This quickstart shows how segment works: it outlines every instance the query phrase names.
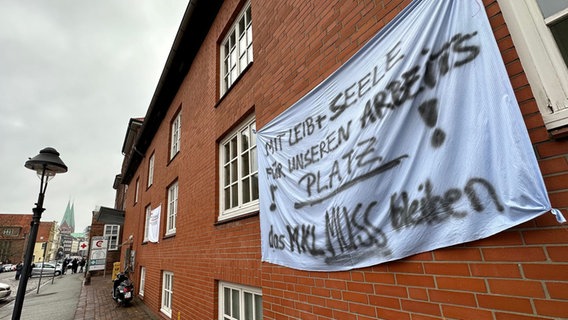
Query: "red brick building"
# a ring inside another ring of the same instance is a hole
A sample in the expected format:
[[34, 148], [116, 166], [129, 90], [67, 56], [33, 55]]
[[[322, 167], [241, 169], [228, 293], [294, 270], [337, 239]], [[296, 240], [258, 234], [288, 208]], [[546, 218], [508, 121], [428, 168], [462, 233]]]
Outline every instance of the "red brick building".
[[16, 264], [24, 259], [25, 248], [30, 230], [30, 224], [32, 220], [32, 214], [0, 214], [0, 227], [1, 231], [0, 236], [0, 259], [2, 263], [9, 263]]
[[[485, 239], [428, 252], [366, 268], [337, 272], [307, 272], [262, 262], [258, 202], [253, 175], [247, 192], [232, 193], [233, 176], [227, 174], [233, 160], [239, 169], [255, 153], [244, 150], [237, 158], [225, 153], [254, 135], [256, 131], [296, 102], [342, 65], [372, 37], [408, 5], [410, 1], [232, 1], [191, 1], [189, 5], [143, 123], [126, 154], [121, 180], [126, 186], [124, 235], [131, 235], [137, 293], [154, 313], [165, 319], [242, 319], [245, 311], [254, 319], [550, 319], [568, 318], [568, 230], [547, 214]], [[562, 37], [554, 38], [556, 28], [564, 23], [566, 10], [541, 14], [535, 0], [484, 0], [478, 8], [488, 16], [535, 151], [552, 205], [566, 215], [568, 206], [568, 75]], [[239, 171], [237, 181], [244, 184], [246, 172]]]

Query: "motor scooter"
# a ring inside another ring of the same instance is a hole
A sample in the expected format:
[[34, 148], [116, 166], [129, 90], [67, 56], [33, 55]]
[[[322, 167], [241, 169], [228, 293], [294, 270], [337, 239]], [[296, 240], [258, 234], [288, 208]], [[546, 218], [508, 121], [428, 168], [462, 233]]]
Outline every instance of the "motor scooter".
[[118, 273], [115, 279], [114, 278], [113, 290], [112, 294], [113, 298], [119, 305], [126, 306], [130, 304], [133, 298], [134, 292], [134, 286], [130, 279], [129, 279], [125, 273]]

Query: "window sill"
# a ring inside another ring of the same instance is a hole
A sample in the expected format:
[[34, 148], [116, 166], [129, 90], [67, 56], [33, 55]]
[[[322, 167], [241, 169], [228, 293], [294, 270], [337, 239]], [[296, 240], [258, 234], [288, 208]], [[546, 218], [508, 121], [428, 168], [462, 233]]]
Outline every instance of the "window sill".
[[259, 214], [259, 210], [256, 210], [256, 211], [240, 215], [228, 218], [221, 220], [216, 220], [218, 221], [214, 223], [214, 226], [217, 226], [222, 225], [240, 220], [247, 219], [251, 217], [258, 216]]
[[564, 127], [557, 128], [549, 131], [549, 133], [552, 139], [558, 140], [566, 138], [568, 138], [568, 126], [562, 126]]
[[173, 238], [176, 236], [176, 233], [169, 233], [171, 234], [164, 235], [162, 239], [164, 240], [168, 239]]

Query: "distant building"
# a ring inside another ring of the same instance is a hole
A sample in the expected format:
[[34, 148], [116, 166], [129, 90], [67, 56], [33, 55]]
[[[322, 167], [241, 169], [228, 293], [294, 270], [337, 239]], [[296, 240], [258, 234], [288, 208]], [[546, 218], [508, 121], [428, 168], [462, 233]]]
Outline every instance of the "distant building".
[[[32, 218], [32, 214], [0, 214], [0, 259], [2, 263], [16, 263], [23, 260], [27, 241], [29, 235]], [[37, 236], [32, 258], [33, 262], [44, 261], [44, 256], [46, 261], [56, 260], [59, 244], [59, 231], [57, 222], [40, 222]]]
[[63, 218], [60, 225], [60, 232], [63, 234], [70, 234], [75, 232], [74, 210], [74, 204], [70, 204], [70, 202], [68, 202]]
[[0, 263], [16, 263], [23, 260], [26, 241], [30, 231], [30, 225], [32, 218], [32, 214], [0, 214]]
[[33, 262], [49, 261], [53, 261], [57, 259], [57, 254], [60, 242], [59, 235], [59, 229], [56, 221], [51, 222], [41, 222], [39, 227], [38, 234], [34, 248], [34, 255]]
[[[75, 231], [74, 210], [74, 204], [68, 203], [64, 215], [59, 228], [60, 232], [61, 241], [61, 245], [63, 248], [63, 257], [70, 257], [73, 253], [73, 247], [74, 239], [72, 235]], [[75, 254], [77, 250], [75, 247]], [[78, 246], [78, 244], [75, 245]]]
[[[94, 211], [93, 213], [90, 230], [89, 245], [89, 249], [88, 256], [90, 256], [90, 251], [92, 248], [92, 237], [103, 237], [107, 239], [108, 247], [104, 263], [89, 260], [89, 267], [88, 269], [92, 275], [99, 275], [112, 272], [113, 268], [113, 263], [121, 261], [121, 247], [126, 244], [127, 250], [126, 254], [133, 257], [133, 254], [129, 246], [131, 242], [122, 242], [122, 232], [124, 220], [124, 211], [101, 206]], [[91, 262], [94, 266], [100, 263], [100, 269], [98, 266], [91, 268]], [[121, 265], [121, 272], [127, 267], [125, 265]], [[126, 263], [130, 266], [130, 260]]]

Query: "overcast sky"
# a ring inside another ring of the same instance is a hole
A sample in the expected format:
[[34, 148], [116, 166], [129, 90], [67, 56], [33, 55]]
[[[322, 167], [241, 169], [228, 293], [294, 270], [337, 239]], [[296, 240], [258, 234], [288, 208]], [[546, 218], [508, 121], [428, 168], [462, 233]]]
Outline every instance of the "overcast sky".
[[188, 0], [25, 0], [0, 0], [0, 213], [31, 213], [39, 194], [39, 179], [34, 172], [24, 167], [26, 159], [36, 156], [43, 147], [54, 147], [68, 167], [68, 172], [57, 176], [50, 181], [46, 193], [42, 221], [61, 221], [68, 202], [74, 203], [76, 232], [82, 232], [90, 223], [93, 210], [98, 206], [114, 207], [115, 191], [112, 187], [115, 175], [120, 173], [122, 158], [121, 150], [129, 119], [145, 115], [185, 10]]

